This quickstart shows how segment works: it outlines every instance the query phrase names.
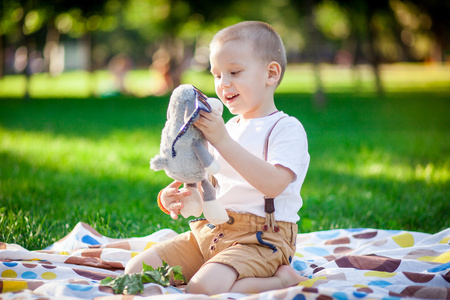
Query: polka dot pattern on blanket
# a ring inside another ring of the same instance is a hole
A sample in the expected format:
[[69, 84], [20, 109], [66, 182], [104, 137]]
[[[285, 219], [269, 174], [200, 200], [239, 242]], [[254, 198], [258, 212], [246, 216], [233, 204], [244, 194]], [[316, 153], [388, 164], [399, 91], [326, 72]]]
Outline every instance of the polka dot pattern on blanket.
[[[361, 228], [359, 229], [341, 229], [299, 234], [297, 238], [297, 249], [291, 265], [301, 275], [309, 278], [296, 287], [252, 295], [238, 294], [222, 294], [211, 297], [203, 296], [198, 299], [331, 299], [398, 299], [403, 297], [445, 299], [450, 297], [450, 228], [432, 235], [425, 233]], [[157, 243], [172, 238], [178, 234], [166, 228], [147, 237], [123, 239], [115, 239], [101, 235], [87, 224], [79, 223], [67, 236], [46, 249], [38, 251], [29, 251], [16, 245], [0, 243], [0, 299], [43, 299], [54, 300], [69, 297], [73, 299], [93, 299], [97, 297], [107, 297], [112, 300], [126, 299], [119, 295], [114, 297], [110, 288], [99, 285], [100, 280], [108, 276], [116, 276], [122, 274], [126, 263], [134, 256]], [[172, 287], [163, 288], [154, 284], [145, 284], [146, 295], [159, 295], [163, 300], [166, 293], [169, 299], [186, 299], [182, 291]], [[127, 296], [126, 300], [139, 299], [132, 296]]]

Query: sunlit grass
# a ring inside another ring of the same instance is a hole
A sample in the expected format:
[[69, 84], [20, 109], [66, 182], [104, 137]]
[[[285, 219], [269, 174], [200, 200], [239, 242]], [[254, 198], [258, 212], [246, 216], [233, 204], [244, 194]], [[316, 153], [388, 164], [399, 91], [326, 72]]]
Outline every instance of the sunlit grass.
[[[159, 151], [159, 138], [165, 119], [168, 97], [148, 97], [139, 99], [128, 97], [50, 99], [44, 98], [25, 100], [15, 97], [0, 99], [0, 241], [19, 244], [30, 249], [40, 249], [63, 237], [80, 221], [89, 223], [103, 234], [113, 237], [142, 236], [167, 227], [180, 232], [189, 229], [186, 220], [173, 221], [157, 209], [155, 198], [159, 190], [171, 181], [164, 173], [150, 171], [148, 161]], [[433, 232], [449, 227], [450, 193], [450, 121], [450, 90], [442, 82], [446, 75], [430, 75], [435, 81], [420, 85], [411, 76], [401, 80], [404, 73], [397, 70], [390, 82], [385, 97], [379, 98], [372, 90], [369, 72], [363, 74], [364, 89], [353, 89], [352, 71], [324, 70], [328, 90], [326, 107], [319, 111], [312, 102], [311, 73], [309, 66], [300, 66], [288, 74], [276, 97], [278, 108], [292, 114], [302, 121], [308, 135], [311, 165], [302, 190], [304, 202], [299, 227], [302, 232], [339, 228], [365, 227]], [[191, 82], [198, 80], [198, 86], [205, 86], [209, 94], [213, 95], [210, 75], [190, 72], [185, 79]], [[136, 87], [144, 85], [143, 73], [136, 73], [132, 81]], [[61, 83], [50, 94], [70, 87]], [[109, 84], [106, 80], [103, 85], [106, 91]]]
[[12, 154], [18, 159], [36, 168], [48, 168], [62, 173], [75, 172], [83, 172], [100, 177], [114, 170], [114, 177], [136, 180], [153, 179], [153, 173], [149, 174], [147, 166], [141, 164], [140, 159], [158, 152], [159, 136], [152, 135], [141, 131], [127, 132], [121, 130], [115, 131], [98, 140], [81, 137], [56, 136], [47, 132], [11, 131], [0, 129], [1, 145], [3, 151]]
[[[421, 164], [419, 163], [414, 166], [412, 166], [405, 162], [402, 163], [398, 162], [394, 163], [388, 153], [383, 153], [380, 159], [372, 157], [378, 155], [376, 150], [372, 152], [364, 151], [354, 158], [355, 160], [355, 166], [353, 166], [343, 162], [328, 162], [324, 165], [318, 163], [317, 165], [321, 170], [329, 172], [334, 172], [345, 175], [355, 175], [360, 177], [369, 179], [374, 178], [380, 178], [388, 180], [404, 182], [409, 181], [416, 181], [426, 183], [444, 183], [450, 181], [450, 159], [444, 162], [444, 164], [436, 166], [432, 163]], [[363, 156], [369, 155], [368, 154], [373, 156], [369, 158]]]

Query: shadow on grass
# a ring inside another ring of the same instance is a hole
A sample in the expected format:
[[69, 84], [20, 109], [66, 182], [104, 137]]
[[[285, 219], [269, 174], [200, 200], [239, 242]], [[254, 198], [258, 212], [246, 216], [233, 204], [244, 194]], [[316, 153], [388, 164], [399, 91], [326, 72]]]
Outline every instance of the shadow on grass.
[[21, 130], [39, 132], [44, 132], [71, 137], [80, 137], [97, 140], [115, 130], [129, 130], [142, 129], [154, 132], [160, 132], [165, 121], [168, 102], [168, 97], [154, 97], [142, 99], [118, 97], [114, 98], [70, 99], [34, 99], [30, 100], [10, 99], [0, 100], [0, 125], [11, 130]]
[[162, 228], [171, 228], [179, 232], [187, 231], [187, 222], [179, 221], [174, 221], [160, 211], [156, 203], [156, 196], [161, 188], [169, 182], [163, 174], [155, 179], [141, 180], [135, 180], [118, 176], [112, 170], [110, 174], [95, 175], [81, 169], [69, 171], [65, 171], [48, 167], [37, 167], [30, 162], [8, 153], [0, 153], [0, 162], [2, 166], [0, 172], [0, 207], [4, 207], [5, 211], [0, 211], [0, 241], [10, 243], [16, 243], [28, 249], [40, 249], [47, 246], [66, 235], [78, 222], [84, 222], [93, 226], [104, 235], [115, 238], [148, 235]]

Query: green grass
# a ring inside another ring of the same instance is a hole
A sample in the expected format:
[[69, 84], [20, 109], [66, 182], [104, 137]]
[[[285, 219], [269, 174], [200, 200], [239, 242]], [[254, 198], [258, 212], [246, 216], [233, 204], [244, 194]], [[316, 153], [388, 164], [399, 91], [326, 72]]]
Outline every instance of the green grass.
[[[158, 210], [155, 199], [159, 190], [171, 181], [163, 172], [154, 172], [149, 169], [148, 160], [158, 152], [160, 133], [165, 120], [168, 97], [53, 98], [49, 95], [27, 100], [12, 97], [17, 90], [0, 88], [4, 98], [0, 100], [0, 241], [18, 244], [29, 249], [42, 249], [66, 235], [80, 221], [88, 223], [105, 235], [116, 238], [147, 235], [162, 228], [171, 228], [179, 232], [189, 229], [186, 220], [173, 221]], [[345, 70], [326, 70], [324, 74], [328, 105], [324, 110], [317, 110], [311, 101], [311, 77], [305, 67], [297, 67], [288, 73], [277, 97], [278, 107], [301, 120], [308, 134], [311, 163], [302, 191], [304, 206], [300, 212], [299, 228], [303, 232], [340, 228], [370, 227], [375, 228], [413, 230], [433, 233], [449, 227], [450, 194], [450, 80], [446, 74], [423, 76], [424, 68], [418, 68], [419, 75], [429, 79], [423, 82], [404, 74], [402, 67], [387, 73], [386, 96], [380, 99], [372, 92], [370, 73], [365, 73], [360, 81], [351, 81], [351, 73]], [[201, 87], [213, 94], [209, 77], [197, 74]], [[188, 73], [185, 81], [195, 83], [196, 73]], [[10, 77], [5, 79], [10, 82], [21, 78]], [[0, 80], [0, 86], [5, 87], [5, 82]], [[296, 79], [303, 83], [299, 88]], [[330, 74], [342, 74], [336, 78]]]

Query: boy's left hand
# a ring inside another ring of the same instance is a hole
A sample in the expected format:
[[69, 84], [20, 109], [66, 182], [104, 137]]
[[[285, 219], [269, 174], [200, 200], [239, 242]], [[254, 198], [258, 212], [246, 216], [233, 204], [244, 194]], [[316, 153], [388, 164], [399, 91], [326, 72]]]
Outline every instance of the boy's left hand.
[[194, 124], [204, 135], [208, 142], [214, 146], [221, 141], [229, 137], [225, 125], [224, 121], [221, 115], [219, 115], [213, 112], [209, 113], [201, 111], [201, 116]]

